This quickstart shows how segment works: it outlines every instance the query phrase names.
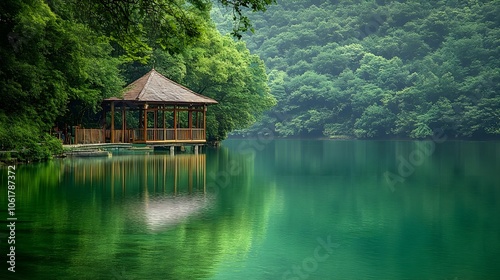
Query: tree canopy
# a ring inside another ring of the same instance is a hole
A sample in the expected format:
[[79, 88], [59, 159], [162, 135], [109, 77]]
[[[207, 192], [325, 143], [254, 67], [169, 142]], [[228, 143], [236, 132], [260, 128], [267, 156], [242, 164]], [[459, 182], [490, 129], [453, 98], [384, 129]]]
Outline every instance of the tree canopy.
[[[209, 0], [80, 0], [5, 0], [0, 2], [0, 120], [0, 150], [20, 150], [21, 157], [39, 160], [47, 158], [61, 146], [48, 134], [55, 123], [97, 125], [96, 114], [103, 98], [119, 95], [124, 86], [156, 65], [163, 74], [218, 100], [219, 104], [209, 113], [208, 139], [223, 139], [229, 131], [246, 127], [253, 123], [263, 111], [274, 105], [274, 98], [269, 95], [266, 72], [262, 61], [247, 50], [245, 44], [219, 34], [208, 15], [212, 5]], [[219, 0], [219, 5], [232, 10], [234, 26], [232, 32], [236, 35], [251, 27], [246, 15], [246, 11], [264, 11], [271, 0], [247, 0], [229, 1]]]
[[[287, 137], [334, 137], [343, 136], [363, 138], [397, 137], [408, 138], [427, 138], [437, 131], [444, 131], [449, 137], [476, 138], [498, 137], [500, 133], [500, 0], [462, 1], [398, 1], [394, 0], [332, 1], [298, 0], [294, 1], [279, 1], [265, 13], [250, 15], [256, 34], [243, 37], [249, 48], [263, 59], [269, 71], [269, 87], [279, 103], [261, 122], [242, 133], [251, 134], [266, 132], [271, 126], [277, 135]], [[229, 32], [231, 26], [223, 13], [213, 12], [222, 32]]]

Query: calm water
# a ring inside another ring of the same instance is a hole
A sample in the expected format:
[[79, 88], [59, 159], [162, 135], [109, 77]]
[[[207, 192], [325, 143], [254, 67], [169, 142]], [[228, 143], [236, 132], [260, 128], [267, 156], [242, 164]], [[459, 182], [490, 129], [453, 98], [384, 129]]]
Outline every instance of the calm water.
[[[68, 159], [18, 167], [16, 177], [16, 274], [6, 272], [6, 231], [2, 230], [0, 240], [2, 261], [0, 279], [456, 279], [499, 279], [500, 268], [500, 142], [446, 142], [435, 145], [431, 142], [361, 141], [298, 141], [292, 140], [262, 141], [233, 140], [224, 142], [222, 148], [197, 155], [116, 155], [108, 159]], [[6, 169], [0, 169], [2, 224], [7, 222]]]

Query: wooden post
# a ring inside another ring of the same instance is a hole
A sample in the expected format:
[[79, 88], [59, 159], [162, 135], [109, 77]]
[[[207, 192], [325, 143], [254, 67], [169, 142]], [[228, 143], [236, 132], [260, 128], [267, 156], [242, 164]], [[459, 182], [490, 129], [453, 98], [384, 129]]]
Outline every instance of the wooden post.
[[188, 121], [189, 135], [189, 139], [192, 140], [193, 140], [192, 133], [192, 107], [189, 107], [188, 110]]
[[[124, 125], [124, 130], [127, 131], [127, 122], [126, 115], [127, 111], [126, 110], [127, 106], [126, 104], [122, 105], [124, 106], [124, 117], [123, 121]], [[125, 144], [126, 143], [129, 143], [130, 139], [130, 133], [125, 133], [125, 134], [127, 138], [128, 139], [124, 139]]]
[[177, 140], [177, 109], [176, 111], [177, 106], [175, 104], [174, 107], [174, 140]]
[[127, 143], [127, 141], [125, 139], [125, 135], [126, 125], [125, 120], [126, 122], [125, 115], [125, 107], [123, 103], [122, 104], [122, 109], [121, 107], [122, 111], [122, 143]]
[[164, 134], [163, 139], [164, 141], [167, 140], [166, 129], [166, 119], [165, 112], [166, 112], [164, 107], [162, 108], [163, 124], [163, 136]]
[[207, 107], [208, 106], [204, 105], [203, 116], [203, 140], [206, 140], [206, 119]]
[[155, 108], [154, 111], [154, 131], [153, 138], [154, 140], [158, 140], [157, 137], [158, 119], [158, 108]]
[[110, 141], [111, 143], [115, 143], [114, 134], [114, 122], [115, 106], [114, 101], [112, 101], [111, 104], [111, 137]]
[[143, 134], [144, 132], [144, 140], [146, 143], [147, 139], [147, 114], [148, 104], [145, 104], [144, 107], [144, 116], [143, 118], [144, 122], [143, 126], [144, 126], [143, 130], [144, 128]]

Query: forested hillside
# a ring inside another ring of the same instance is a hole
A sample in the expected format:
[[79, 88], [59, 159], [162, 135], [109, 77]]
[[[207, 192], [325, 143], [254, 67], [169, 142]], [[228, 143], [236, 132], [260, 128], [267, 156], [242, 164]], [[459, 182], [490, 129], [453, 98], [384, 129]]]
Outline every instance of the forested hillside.
[[[140, 1], [111, 0], [1, 0], [0, 5], [0, 150], [17, 150], [19, 159], [44, 160], [61, 151], [60, 141], [49, 135], [54, 126], [81, 125], [85, 127], [102, 127], [103, 121], [99, 103], [105, 98], [120, 95], [124, 86], [149, 71], [154, 66], [159, 72], [192, 89], [219, 101], [218, 105], [211, 107], [207, 116], [207, 137], [211, 140], [221, 140], [232, 130], [248, 127], [265, 110], [270, 109], [276, 102], [269, 92], [264, 64], [257, 56], [251, 55], [242, 42], [236, 43], [231, 36], [223, 36], [217, 32], [209, 14], [212, 4], [210, 0], [146, 0]], [[272, 0], [245, 0], [229, 1], [221, 0], [215, 2], [227, 9], [233, 20], [233, 35], [238, 35], [249, 27], [245, 13], [251, 11], [263, 11]]]
[[[243, 36], [248, 48], [261, 57], [268, 68], [272, 94], [278, 99], [278, 105], [260, 123], [244, 133], [262, 133], [274, 129], [277, 135], [288, 137], [331, 137], [344, 136], [364, 138], [396, 137], [427, 138], [437, 131], [444, 131], [449, 137], [478, 138], [499, 137], [500, 131], [500, 0], [440, 1], [424, 1], [416, 0], [394, 1], [388, 0], [328, 1], [306, 0], [287, 1], [281, 0], [264, 14], [254, 14], [250, 18], [255, 28], [255, 34]], [[230, 27], [219, 13], [214, 13], [223, 30]]]

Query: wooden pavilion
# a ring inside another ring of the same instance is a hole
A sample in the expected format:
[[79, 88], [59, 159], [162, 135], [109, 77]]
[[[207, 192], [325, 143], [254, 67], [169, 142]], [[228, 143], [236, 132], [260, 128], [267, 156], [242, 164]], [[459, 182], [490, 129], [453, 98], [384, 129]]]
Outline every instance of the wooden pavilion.
[[128, 86], [121, 98], [113, 97], [103, 100], [102, 104], [104, 119], [103, 129], [88, 129], [76, 128], [75, 133], [75, 144], [102, 143], [132, 143], [155, 144], [200, 144], [206, 142], [206, 119], [207, 105], [216, 104], [215, 100], [199, 94], [165, 77], [153, 69], [149, 72]]

